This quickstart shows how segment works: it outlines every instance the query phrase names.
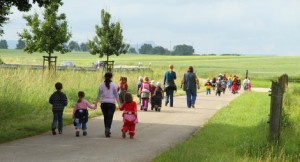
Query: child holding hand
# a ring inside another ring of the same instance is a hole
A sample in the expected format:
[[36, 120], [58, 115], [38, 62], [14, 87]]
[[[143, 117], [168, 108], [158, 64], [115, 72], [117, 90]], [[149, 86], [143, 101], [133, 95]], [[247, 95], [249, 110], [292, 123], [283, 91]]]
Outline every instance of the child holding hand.
[[96, 109], [96, 106], [92, 106], [89, 102], [84, 99], [85, 95], [86, 94], [82, 91], [79, 91], [78, 94], [78, 100], [74, 107], [73, 112], [74, 123], [76, 130], [76, 137], [79, 137], [80, 130], [81, 128], [83, 132], [83, 136], [86, 136], [87, 134], [87, 125], [86, 125], [88, 121], [88, 112], [87, 108], [94, 109]]
[[126, 133], [129, 131], [130, 138], [133, 139], [135, 134], [135, 127], [137, 122], [138, 124], [137, 111], [137, 106], [135, 101], [133, 101], [133, 99], [132, 94], [128, 93], [126, 93], [125, 96], [125, 103], [121, 106], [120, 110], [123, 111], [123, 120], [122, 137], [125, 138], [126, 138]]

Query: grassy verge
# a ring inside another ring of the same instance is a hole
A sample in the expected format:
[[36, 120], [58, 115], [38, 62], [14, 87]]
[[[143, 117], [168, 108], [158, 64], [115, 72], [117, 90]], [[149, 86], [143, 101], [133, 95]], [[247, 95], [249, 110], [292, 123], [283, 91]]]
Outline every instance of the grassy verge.
[[163, 153], [154, 160], [156, 162], [195, 161], [209, 161], [213, 162], [218, 161], [226, 162], [239, 161], [299, 161], [300, 157], [299, 153], [300, 145], [300, 141], [299, 136], [300, 134], [298, 121], [300, 116], [299, 112], [294, 104], [289, 110], [287, 114], [286, 120], [290, 123], [289, 126], [284, 128], [281, 135], [281, 142], [280, 146], [272, 146], [268, 144], [267, 135], [268, 137], [268, 125], [267, 123], [270, 106], [270, 99], [267, 93], [250, 92], [244, 94], [234, 101], [227, 107], [221, 110], [201, 129], [186, 141]]

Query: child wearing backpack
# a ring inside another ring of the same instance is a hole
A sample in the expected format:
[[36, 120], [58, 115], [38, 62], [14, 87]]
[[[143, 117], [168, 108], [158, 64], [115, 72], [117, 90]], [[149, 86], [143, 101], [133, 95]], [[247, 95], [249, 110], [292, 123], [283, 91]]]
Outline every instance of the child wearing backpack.
[[145, 111], [147, 111], [148, 107], [149, 98], [150, 98], [152, 93], [152, 89], [150, 84], [149, 81], [149, 77], [145, 76], [147, 77], [144, 77], [144, 81], [141, 86], [140, 89], [141, 98], [142, 102], [142, 109]]
[[162, 104], [162, 100], [164, 97], [164, 92], [161, 86], [161, 83], [159, 82], [157, 82], [157, 85], [154, 91], [153, 96], [152, 98], [154, 99], [154, 103], [155, 107], [154, 105], [155, 111], [156, 111], [160, 112], [161, 110]]
[[73, 112], [74, 123], [76, 130], [76, 137], [79, 137], [80, 131], [81, 128], [83, 132], [83, 136], [86, 136], [87, 134], [87, 128], [88, 116], [88, 112], [87, 108], [94, 109], [95, 111], [96, 107], [97, 106], [92, 106], [89, 102], [84, 99], [85, 95], [86, 94], [82, 91], [79, 91], [78, 94], [78, 100], [74, 107]]
[[221, 80], [218, 80], [216, 83], [216, 97], [217, 95], [220, 96], [222, 91], [222, 87]]
[[[151, 98], [151, 109], [152, 111], [155, 107], [155, 99], [153, 95]], [[151, 89], [154, 91], [156, 88], [155, 84], [155, 80], [151, 80], [150, 85], [151, 85]]]
[[125, 96], [125, 103], [121, 106], [120, 110], [123, 111], [123, 127], [121, 131], [122, 131], [122, 137], [125, 138], [126, 138], [126, 133], [129, 132], [130, 138], [131, 139], [133, 139], [135, 134], [135, 129], [137, 122], [138, 124], [137, 111], [137, 106], [135, 101], [133, 101], [133, 99], [132, 94], [128, 93], [126, 93]]
[[62, 83], [58, 82], [55, 85], [55, 87], [57, 91], [52, 94], [49, 99], [49, 103], [52, 104], [53, 119], [52, 126], [52, 134], [55, 135], [56, 135], [56, 129], [58, 125], [58, 128], [59, 134], [62, 134], [63, 122], [63, 118], [62, 120], [64, 108], [66, 105], [67, 107], [68, 101], [66, 94], [60, 91], [64, 88], [63, 87]]
[[136, 94], [139, 99], [140, 109], [142, 110], [141, 96], [140, 93], [140, 88], [143, 82], [143, 77], [139, 76], [138, 80], [139, 78], [139, 84], [138, 82], [137, 87]]

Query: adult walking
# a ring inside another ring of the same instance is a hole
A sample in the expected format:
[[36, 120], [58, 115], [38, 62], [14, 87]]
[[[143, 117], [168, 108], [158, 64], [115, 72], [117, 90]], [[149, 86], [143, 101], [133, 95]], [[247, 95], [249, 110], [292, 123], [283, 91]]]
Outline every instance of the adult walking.
[[183, 84], [183, 90], [186, 91], [187, 103], [187, 107], [190, 108], [195, 108], [195, 103], [197, 95], [197, 89], [199, 90], [200, 88], [199, 81], [196, 75], [193, 71], [193, 67], [191, 66], [189, 66], [187, 71], [184, 75], [183, 79], [181, 83], [181, 89]]
[[107, 72], [104, 76], [105, 77], [105, 81], [99, 86], [99, 91], [98, 96], [96, 102], [96, 107], [98, 102], [101, 102], [101, 106], [100, 106], [104, 117], [105, 135], [106, 137], [110, 137], [111, 133], [110, 128], [111, 130], [111, 126], [113, 119], [113, 117], [116, 107], [115, 101], [117, 101], [118, 106], [120, 107], [119, 97], [117, 91], [117, 85], [111, 81], [113, 76], [111, 72]]
[[170, 65], [169, 66], [169, 70], [167, 71], [166, 72], [164, 76], [164, 89], [166, 93], [165, 104], [166, 107], [170, 101], [170, 107], [173, 107], [173, 99], [174, 91], [178, 90], [177, 89], [175, 82], [176, 76], [176, 72], [173, 71], [174, 67], [172, 64]]

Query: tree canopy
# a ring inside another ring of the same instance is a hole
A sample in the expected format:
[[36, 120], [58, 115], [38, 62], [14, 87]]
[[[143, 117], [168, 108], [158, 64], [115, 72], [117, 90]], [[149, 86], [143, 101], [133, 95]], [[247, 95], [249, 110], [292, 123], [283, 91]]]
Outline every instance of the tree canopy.
[[9, 20], [8, 15], [12, 13], [13, 12], [10, 12], [11, 7], [13, 6], [17, 7], [19, 11], [29, 11], [32, 6], [33, 3], [37, 3], [40, 7], [46, 5], [50, 3], [50, 0], [32, 0], [32, 2], [28, 0], [0, 0], [1, 7], [0, 10], [0, 37], [4, 32], [2, 28], [4, 23], [5, 23]]
[[68, 27], [65, 14], [57, 14], [59, 6], [61, 6], [64, 4], [59, 0], [52, 0], [49, 4], [45, 6], [45, 10], [43, 14], [44, 21], [40, 20], [38, 15], [36, 12], [34, 15], [24, 16], [24, 18], [27, 22], [27, 26], [29, 26], [31, 30], [24, 29], [22, 33], [19, 33], [20, 38], [25, 41], [25, 46], [24, 51], [29, 53], [38, 52], [46, 52], [50, 56], [56, 51], [61, 53], [65, 53], [69, 51], [66, 45], [72, 34], [68, 31]]
[[80, 47], [78, 43], [75, 41], [70, 41], [68, 45], [69, 50], [72, 51], [80, 51]]
[[134, 54], [138, 53], [137, 52], [135, 48], [131, 47], [132, 48], [129, 48], [128, 52]]
[[140, 47], [139, 52], [141, 54], [152, 54], [152, 52], [153, 48], [151, 44], [144, 44]]
[[178, 45], [174, 46], [173, 50], [173, 54], [176, 55], [192, 55], [194, 52], [194, 48], [192, 46], [183, 44], [184, 45]]
[[24, 49], [25, 47], [25, 42], [23, 40], [19, 39], [17, 45], [16, 44], [16, 49]]
[[102, 26], [101, 27], [97, 25], [96, 26], [96, 35], [93, 40], [89, 40], [88, 42], [88, 46], [90, 49], [90, 53], [94, 55], [99, 54], [99, 58], [100, 57], [106, 56], [107, 60], [108, 62], [109, 60], [109, 56], [114, 55], [118, 56], [121, 54], [126, 54], [129, 47], [129, 45], [124, 43], [123, 40], [122, 30], [120, 24], [120, 22], [110, 22], [111, 18], [110, 12], [106, 12], [103, 8], [101, 11], [101, 22]]
[[0, 49], [8, 49], [8, 45], [6, 40], [0, 40]]

